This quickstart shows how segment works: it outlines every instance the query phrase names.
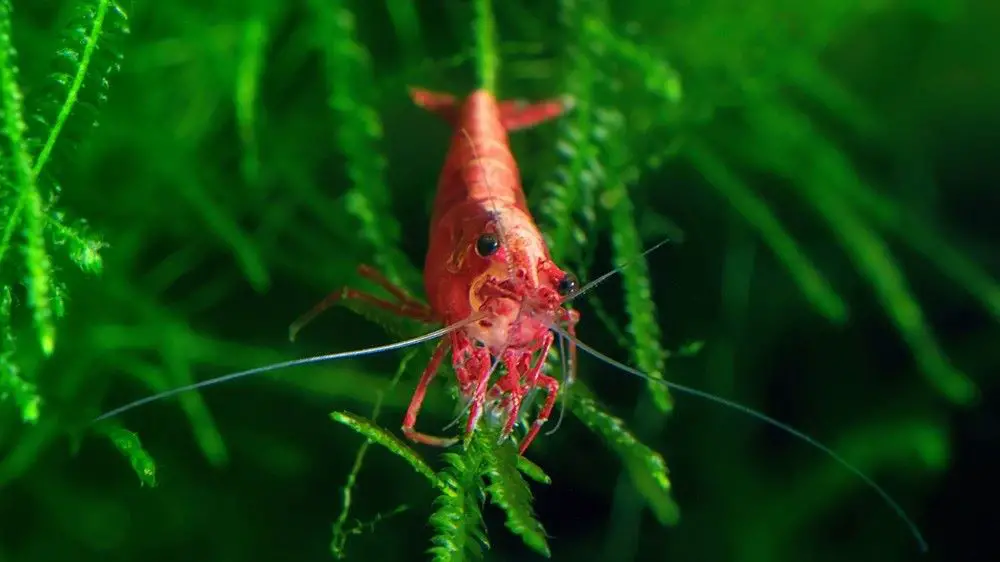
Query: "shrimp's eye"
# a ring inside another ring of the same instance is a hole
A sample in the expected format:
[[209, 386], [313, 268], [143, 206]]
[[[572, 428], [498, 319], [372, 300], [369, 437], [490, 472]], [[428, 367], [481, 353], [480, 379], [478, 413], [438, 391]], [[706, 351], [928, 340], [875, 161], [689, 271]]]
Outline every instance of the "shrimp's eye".
[[478, 255], [485, 258], [493, 255], [499, 250], [500, 244], [499, 240], [495, 234], [491, 233], [483, 233], [478, 239], [476, 243], [476, 251]]
[[574, 293], [578, 290], [578, 283], [576, 278], [571, 274], [567, 273], [557, 284], [556, 288], [558, 293], [563, 296], [567, 296]]

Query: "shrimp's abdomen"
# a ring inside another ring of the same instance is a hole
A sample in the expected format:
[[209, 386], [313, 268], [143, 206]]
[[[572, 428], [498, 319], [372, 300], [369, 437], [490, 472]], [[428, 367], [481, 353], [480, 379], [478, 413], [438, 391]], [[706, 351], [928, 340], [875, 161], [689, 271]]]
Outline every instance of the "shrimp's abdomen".
[[502, 123], [499, 109], [495, 99], [487, 92], [480, 90], [469, 96], [461, 106], [448, 153], [439, 178], [432, 216], [433, 223], [456, 205], [468, 202], [480, 202], [486, 205], [512, 205], [526, 210], [526, 204], [521, 184], [519, 169], [510, 150], [507, 132]]

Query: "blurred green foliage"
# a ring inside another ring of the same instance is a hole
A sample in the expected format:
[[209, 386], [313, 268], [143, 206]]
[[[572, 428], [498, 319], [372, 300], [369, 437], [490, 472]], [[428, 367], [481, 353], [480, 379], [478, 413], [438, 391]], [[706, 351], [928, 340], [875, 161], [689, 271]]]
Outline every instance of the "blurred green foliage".
[[[1000, 12], [986, 0], [663, 2], [648, 0], [469, 1], [217, 0], [150, 3], [106, 0], [0, 0], [0, 495], [0, 560], [264, 559], [459, 560], [470, 557], [522, 560], [548, 553], [555, 560], [907, 560], [915, 549], [899, 520], [850, 474], [799, 442], [790, 448], [766, 428], [632, 379], [580, 354], [579, 382], [566, 393], [567, 420], [520, 459], [486, 427], [466, 446], [445, 452], [401, 442], [394, 431], [431, 349], [310, 366], [159, 403], [94, 426], [88, 420], [123, 401], [232, 371], [299, 356], [375, 345], [423, 329], [363, 310], [329, 312], [294, 346], [284, 341], [288, 322], [336, 286], [360, 284], [355, 266], [370, 262], [417, 296], [431, 200], [450, 131], [407, 101], [408, 84], [461, 94], [482, 84], [509, 98], [570, 97], [574, 109], [555, 123], [511, 136], [532, 207], [557, 260], [586, 281], [626, 262], [621, 274], [580, 299], [582, 340], [658, 378], [676, 380], [753, 405], [813, 433], [878, 480], [922, 521], [934, 486], [949, 465], [953, 412], [977, 407], [978, 389], [997, 366], [998, 270], [989, 226], [961, 215], [972, 200], [987, 210], [991, 191], [938, 170], [970, 130], [998, 116], [1000, 85], [989, 46]], [[432, 429], [451, 421], [461, 405], [441, 382], [428, 396], [419, 424]], [[667, 236], [679, 243], [643, 257], [641, 251]]]

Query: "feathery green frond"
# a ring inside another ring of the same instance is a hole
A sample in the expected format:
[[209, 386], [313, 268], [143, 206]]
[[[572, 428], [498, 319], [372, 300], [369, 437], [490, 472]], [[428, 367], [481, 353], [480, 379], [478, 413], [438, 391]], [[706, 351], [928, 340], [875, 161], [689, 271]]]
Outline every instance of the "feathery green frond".
[[[350, 529], [345, 529], [347, 518], [353, 502], [353, 490], [369, 447], [374, 441], [369, 438], [364, 441], [355, 455], [355, 459], [342, 490], [343, 497], [340, 514], [334, 522], [332, 531], [331, 548], [334, 558], [341, 559], [346, 557], [346, 542], [349, 535], [358, 533], [363, 525]], [[415, 452], [407, 449], [403, 456], [422, 474], [428, 477], [433, 484], [437, 485], [437, 479], [432, 469], [424, 463]], [[357, 425], [356, 421], [360, 421], [370, 429], [374, 427], [381, 409], [384, 393], [380, 392], [374, 404], [370, 423], [364, 420], [351, 420], [346, 425], [354, 429]], [[390, 390], [394, 388], [406, 370], [409, 363], [416, 355], [416, 350], [410, 350], [402, 359], [394, 377], [387, 385]], [[345, 423], [336, 416], [345, 416], [335, 412], [334, 419]], [[389, 514], [390, 516], [400, 511], [396, 510]], [[383, 520], [383, 516], [376, 519]], [[364, 431], [358, 431], [364, 435]]]
[[81, 219], [70, 221], [62, 211], [54, 211], [49, 214], [46, 226], [54, 248], [64, 246], [69, 259], [84, 272], [97, 275], [103, 271], [103, 261], [101, 252], [107, 245], [101, 236], [94, 233], [85, 220]]
[[508, 440], [501, 444], [495, 445], [498, 432], [482, 428], [482, 435], [479, 440], [480, 444], [486, 442], [491, 449], [483, 455], [486, 460], [485, 475], [489, 481], [486, 491], [493, 503], [505, 511], [507, 516], [506, 525], [509, 530], [522, 538], [527, 546], [547, 557], [551, 556], [544, 528], [535, 515], [532, 505], [533, 499], [529, 488], [518, 470], [518, 451], [514, 444]]
[[660, 523], [664, 525], [675, 524], [679, 517], [679, 510], [670, 493], [671, 487], [666, 464], [662, 456], [642, 443], [627, 429], [624, 421], [612, 415], [599, 406], [592, 393], [578, 380], [574, 385], [574, 397], [570, 407], [574, 415], [579, 419], [592, 431], [604, 439], [607, 444], [621, 459], [633, 482]]
[[543, 484], [551, 484], [552, 480], [550, 476], [545, 473], [542, 468], [522, 455], [517, 455], [517, 469], [521, 471], [524, 475], [536, 482]]
[[482, 484], [483, 449], [473, 443], [460, 454], [446, 453], [441, 455], [448, 466], [437, 474], [442, 486], [442, 492], [435, 500], [436, 509], [429, 520], [434, 533], [430, 550], [433, 562], [468, 562], [483, 559], [483, 549], [489, 547], [480, 509], [484, 496]]
[[98, 432], [108, 438], [118, 451], [128, 460], [139, 479], [142, 485], [153, 487], [157, 486], [156, 475], [156, 465], [153, 459], [143, 448], [137, 434], [127, 430], [114, 423], [104, 422], [96, 428]]
[[637, 229], [634, 206], [627, 191], [637, 172], [631, 167], [628, 155], [624, 150], [623, 116], [616, 110], [606, 110], [594, 113], [603, 127], [607, 129], [607, 168], [612, 171], [608, 179], [609, 183], [600, 196], [601, 206], [610, 214], [611, 240], [617, 263], [627, 266], [621, 272], [625, 295], [625, 306], [629, 316], [628, 330], [636, 342], [632, 352], [640, 369], [652, 378], [647, 385], [654, 402], [662, 413], [672, 410], [672, 400], [666, 386], [657, 381], [664, 378], [666, 353], [661, 344], [661, 332], [656, 319], [656, 310], [651, 293], [648, 263], [642, 254], [645, 249]]
[[590, 45], [594, 45], [594, 51], [617, 61], [633, 65], [635, 70], [642, 74], [646, 91], [662, 98], [667, 106], [671, 106], [681, 103], [683, 96], [683, 88], [679, 72], [669, 64], [628, 39], [613, 32], [600, 17], [585, 17], [582, 23], [583, 33]]
[[[322, 559], [326, 533], [332, 556], [372, 560], [530, 558], [549, 551], [556, 559], [799, 560], [815, 551], [850, 560], [906, 558], [905, 530], [881, 508], [832, 536], [825, 523], [877, 500], [857, 479], [803, 445], [775, 454], [770, 431], [678, 397], [680, 425], [667, 435], [654, 429], [665, 420], [639, 380], [617, 381], [601, 362], [580, 352], [575, 383], [563, 385], [575, 422], [534, 441], [528, 461], [497, 441], [489, 414], [466, 446], [441, 449], [412, 444], [397, 430], [435, 341], [411, 348], [412, 370], [388, 382], [395, 353], [299, 367], [183, 395], [128, 412], [114, 424], [79, 427], [96, 411], [176, 386], [292, 358], [367, 347], [432, 330], [367, 303], [342, 303], [386, 328], [338, 308], [293, 346], [284, 329], [297, 313], [340, 284], [388, 296], [355, 272], [359, 262], [373, 264], [418, 298], [427, 239], [429, 214], [449, 132], [406, 99], [406, 86], [433, 87], [460, 97], [472, 87], [492, 88], [500, 99], [569, 99], [569, 110], [549, 125], [509, 135], [526, 196], [555, 263], [587, 281], [630, 259], [624, 271], [577, 300], [580, 338], [602, 352], [617, 346], [635, 367], [721, 394], [814, 432], [879, 482], [912, 516], [926, 510], [931, 488], [958, 480], [980, 489], [959, 462], [976, 446], [949, 425], [976, 423], [974, 390], [1000, 371], [1000, 295], [988, 136], [1000, 105], [1000, 80], [985, 45], [1000, 23], [986, 1], [851, 2], [594, 0], [441, 2], [328, 0], [208, 0], [150, 3], [109, 0], [1, 0], [0, 97], [0, 489], [0, 519], [26, 522], [0, 548], [3, 561], [157, 559], [157, 545], [171, 544], [175, 557]], [[452, 355], [427, 391], [417, 426], [435, 433], [467, 403], [456, 389]], [[686, 527], [643, 533], [647, 508], [656, 524], [677, 521], [671, 486], [684, 486]], [[553, 500], [581, 513], [612, 505], [609, 517], [548, 519]], [[145, 494], [118, 456], [167, 494]], [[639, 262], [630, 258], [665, 236], [677, 242]], [[694, 340], [705, 341], [708, 357], [683, 358]], [[414, 476], [378, 448], [388, 447], [424, 476]], [[576, 446], [581, 431], [595, 434], [596, 451]], [[563, 356], [552, 353], [545, 374], [559, 377]], [[55, 353], [45, 355], [46, 329], [57, 336]], [[465, 312], [462, 279], [451, 302]], [[685, 466], [668, 475], [667, 451]], [[95, 450], [66, 451], [67, 437]], [[358, 437], [316, 417], [330, 415]], [[541, 392], [525, 400], [526, 419]]]
[[[107, 43], [129, 33], [126, 14], [114, 0], [91, 0], [77, 5], [63, 35], [63, 43], [54, 62], [54, 70], [49, 87], [34, 116], [36, 125], [45, 129], [45, 140], [37, 159], [35, 170], [36, 177], [40, 174], [55, 154], [56, 145], [74, 112], [90, 119], [81, 128], [89, 129], [96, 125], [96, 111], [107, 101], [108, 80], [111, 75], [119, 70], [122, 56], [118, 47]], [[70, 143], [78, 142], [79, 138], [69, 138]], [[103, 49], [98, 52], [98, 45], [103, 42]]]
[[38, 185], [30, 152], [25, 121], [24, 98], [17, 80], [18, 72], [15, 49], [12, 40], [12, 8], [9, 0], [0, 0], [0, 105], [3, 115], [2, 132], [7, 142], [6, 150], [11, 155], [10, 162], [18, 203], [7, 220], [3, 240], [0, 244], [0, 264], [11, 242], [12, 234], [17, 227], [18, 216], [22, 209], [25, 214], [23, 233], [24, 238], [23, 251], [27, 272], [24, 281], [28, 295], [27, 302], [32, 311], [34, 323], [42, 350], [47, 355], [53, 353], [55, 342], [55, 328], [50, 300], [52, 279], [52, 268], [44, 236], [45, 213], [42, 193]]
[[[814, 188], [810, 186], [809, 195], [810, 200], [838, 236], [845, 249], [861, 270], [867, 275], [877, 294], [912, 350], [922, 370], [930, 380], [945, 396], [959, 404], [968, 405], [978, 392], [975, 383], [959, 370], [953, 367], [940, 348], [924, 317], [921, 307], [907, 285], [905, 276], [893, 259], [890, 250], [878, 234], [871, 229], [834, 193], [820, 182]], [[836, 172], [830, 168], [827, 173]]]
[[806, 297], [817, 310], [827, 318], [838, 323], [845, 321], [847, 316], [847, 306], [777, 218], [765, 202], [746, 185], [740, 179], [725, 163], [708, 148], [698, 141], [691, 141], [685, 146], [684, 155], [704, 176], [711, 187], [715, 188], [759, 235], [783, 263]]
[[13, 329], [10, 323], [13, 299], [10, 287], [0, 286], [0, 402], [11, 398], [18, 408], [23, 422], [28, 423], [36, 423], [39, 416], [41, 399], [34, 384], [24, 380], [19, 373], [19, 366], [14, 362], [15, 346], [15, 341]]
[[329, 103], [337, 119], [337, 147], [347, 157], [347, 170], [351, 185], [346, 191], [345, 202], [348, 210], [360, 224], [360, 232], [375, 252], [374, 260], [388, 279], [405, 287], [417, 286], [420, 280], [404, 276], [408, 270], [406, 258], [399, 249], [401, 230], [391, 211], [391, 196], [385, 181], [386, 162], [380, 147], [383, 135], [381, 120], [376, 109], [374, 78], [368, 51], [356, 36], [355, 16], [344, 0], [312, 0], [312, 5], [320, 35], [324, 40], [322, 45], [329, 96]]
[[420, 474], [428, 478], [433, 485], [441, 486], [436, 477], [434, 472], [426, 462], [416, 452], [394, 435], [379, 427], [370, 421], [359, 416], [346, 412], [337, 411], [330, 414], [332, 419], [353, 429], [371, 441], [381, 445], [404, 460]]
[[976, 385], [964, 373], [953, 367], [940, 348], [902, 271], [885, 241], [850, 204], [844, 193], [870, 190], [853, 171], [850, 165], [835, 148], [813, 133], [812, 125], [796, 111], [763, 106], [752, 114], [751, 124], [759, 135], [768, 139], [768, 143], [747, 149], [758, 161], [796, 181], [807, 203], [812, 206], [826, 222], [858, 269], [866, 276], [877, 296], [911, 349], [923, 373], [945, 396], [959, 404], [968, 404], [977, 394]]
[[[583, 266], [585, 275], [589, 260], [583, 254], [591, 246], [586, 243], [587, 238], [594, 236], [596, 219], [595, 200], [605, 173], [599, 156], [604, 140], [603, 130], [593, 123], [594, 88], [597, 81], [602, 77], [593, 62], [583, 36], [579, 36], [565, 47], [565, 56], [567, 70], [561, 85], [562, 93], [572, 99], [573, 109], [557, 121], [558, 134], [554, 147], [560, 161], [549, 178], [540, 184], [537, 195], [529, 194], [530, 198], [538, 200], [538, 215], [547, 244], [557, 262], [572, 260]], [[581, 17], [574, 1], [561, 3], [560, 16], [561, 24], [569, 33], [580, 24]]]
[[[42, 187], [46, 165], [55, 155], [69, 152], [56, 150], [57, 142], [79, 103], [85, 83], [92, 83], [90, 90], [97, 92], [88, 105], [95, 109], [106, 99], [107, 79], [118, 67], [117, 49], [106, 48], [111, 58], [95, 57], [98, 42], [108, 35], [127, 32], [124, 22], [124, 14], [112, 0], [99, 0], [78, 5], [65, 33], [63, 45], [56, 58], [56, 68], [46, 94], [40, 97], [36, 106], [34, 96], [25, 102], [17, 78], [10, 1], [0, 2], [0, 67], [3, 97], [4, 135], [10, 143], [11, 165], [16, 196], [5, 203], [6, 221], [0, 241], [0, 266], [16, 241], [18, 231], [24, 239], [20, 243], [24, 259], [24, 284], [41, 348], [46, 355], [51, 354], [55, 344], [55, 317], [60, 316], [64, 291], [53, 277], [51, 259], [45, 237], [48, 230], [54, 246], [67, 245], [69, 259], [86, 272], [98, 273], [102, 270], [99, 251], [103, 245], [97, 238], [85, 232], [82, 225], [66, 225], [60, 212], [50, 209], [58, 191], [54, 180], [47, 180], [51, 185], [50, 194], [43, 194]], [[37, 147], [40, 151], [34, 161], [31, 154]], [[26, 117], [31, 117], [31, 127], [27, 125]], [[89, 126], [96, 122], [92, 114]]]
[[939, 230], [927, 220], [923, 220], [915, 211], [903, 208], [899, 203], [858, 182], [848, 182], [840, 186], [844, 195], [854, 207], [875, 221], [879, 227], [890, 232], [937, 266], [943, 275], [950, 277], [957, 286], [967, 291], [981, 303], [996, 319], [1000, 320], [1000, 284], [987, 273], [983, 267], [964, 255], [961, 250], [950, 244]]

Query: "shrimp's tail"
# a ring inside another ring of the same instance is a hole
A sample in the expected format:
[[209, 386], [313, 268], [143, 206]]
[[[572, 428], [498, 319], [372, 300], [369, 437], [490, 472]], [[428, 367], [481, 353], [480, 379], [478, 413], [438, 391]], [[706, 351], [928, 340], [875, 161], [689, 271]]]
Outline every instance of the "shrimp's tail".
[[[496, 102], [501, 123], [508, 132], [529, 128], [560, 116], [572, 107], [572, 100], [568, 98], [553, 99], [530, 103], [519, 100], [508, 100]], [[453, 126], [458, 126], [461, 120], [461, 100], [450, 94], [431, 91], [420, 88], [410, 88], [409, 92], [412, 100], [416, 105], [437, 115]], [[492, 96], [484, 91], [477, 91], [473, 95]]]

